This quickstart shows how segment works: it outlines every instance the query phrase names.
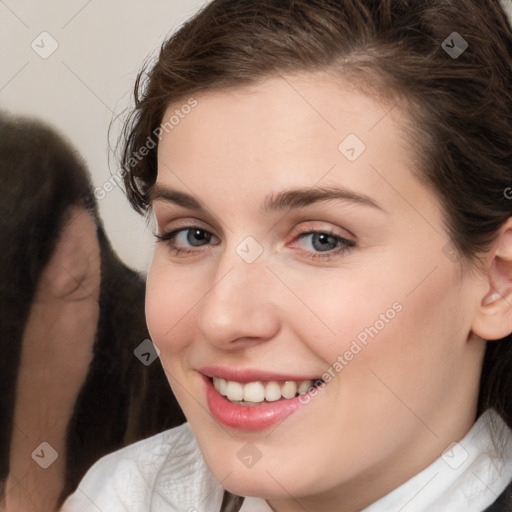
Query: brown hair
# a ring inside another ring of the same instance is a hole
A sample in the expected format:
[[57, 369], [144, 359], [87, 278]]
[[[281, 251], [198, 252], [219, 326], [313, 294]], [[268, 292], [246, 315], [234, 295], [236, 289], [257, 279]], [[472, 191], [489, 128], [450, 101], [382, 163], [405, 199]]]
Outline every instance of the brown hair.
[[[167, 106], [199, 92], [247, 85], [267, 77], [288, 73], [338, 70], [358, 85], [366, 83], [383, 94], [406, 98], [413, 127], [411, 135], [418, 150], [418, 169], [421, 179], [435, 190], [444, 208], [447, 229], [454, 247], [463, 261], [474, 261], [482, 251], [488, 250], [499, 229], [512, 214], [512, 202], [507, 193], [512, 182], [512, 31], [498, 0], [241, 0], [214, 0], [164, 43], [155, 65], [140, 73], [135, 86], [135, 107], [125, 127], [122, 160], [128, 198], [135, 209], [142, 213], [150, 208], [148, 194], [157, 178], [156, 146], [142, 159], [132, 158], [158, 130]], [[506, 339], [488, 344], [484, 361], [479, 400], [479, 413], [492, 406], [512, 427], [512, 338], [510, 334]], [[454, 53], [463, 39], [469, 46], [459, 55]]]

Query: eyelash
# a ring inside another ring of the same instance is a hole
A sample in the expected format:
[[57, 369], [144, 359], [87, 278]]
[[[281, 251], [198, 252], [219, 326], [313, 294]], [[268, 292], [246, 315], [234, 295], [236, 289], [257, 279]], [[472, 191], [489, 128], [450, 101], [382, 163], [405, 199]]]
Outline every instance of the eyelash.
[[[309, 253], [307, 257], [313, 260], [319, 260], [328, 261], [349, 251], [356, 246], [355, 242], [347, 239], [328, 230], [307, 230], [296, 234], [295, 239], [300, 240], [311, 235], [326, 235], [333, 238], [342, 245], [338, 248], [323, 252], [324, 251]], [[159, 234], [155, 233], [158, 242], [163, 242], [167, 244], [173, 255], [178, 256], [196, 255], [201, 246], [195, 250], [179, 248], [175, 246], [173, 242], [179, 233], [194, 230], [199, 230], [209, 235], [215, 236], [200, 226], [185, 226], [167, 233]]]

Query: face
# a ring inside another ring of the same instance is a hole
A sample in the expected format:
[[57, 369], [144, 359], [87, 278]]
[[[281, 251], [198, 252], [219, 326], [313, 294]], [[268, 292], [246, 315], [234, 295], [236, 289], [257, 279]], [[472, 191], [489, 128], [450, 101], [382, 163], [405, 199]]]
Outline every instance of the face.
[[[453, 441], [461, 438], [474, 420], [477, 384], [483, 344], [470, 335], [475, 298], [484, 286], [469, 274], [462, 274], [450, 254], [438, 199], [413, 175], [414, 149], [407, 144], [405, 113], [359, 93], [331, 75], [298, 75], [261, 81], [258, 85], [197, 95], [197, 106], [161, 140], [158, 151], [158, 179], [151, 198], [159, 237], [148, 278], [146, 312], [150, 332], [171, 385], [193, 429], [209, 467], [223, 486], [234, 493], [266, 497], [277, 510], [294, 510], [292, 496], [303, 505], [344, 501], [354, 507], [367, 505], [433, 461]], [[172, 105], [164, 116], [166, 120], [180, 105]]]

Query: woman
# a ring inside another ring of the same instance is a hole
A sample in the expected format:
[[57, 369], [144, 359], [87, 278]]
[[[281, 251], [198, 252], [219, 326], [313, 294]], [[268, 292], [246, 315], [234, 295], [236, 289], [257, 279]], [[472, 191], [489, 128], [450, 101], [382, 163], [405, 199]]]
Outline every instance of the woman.
[[158, 147], [147, 151], [126, 178], [128, 197], [136, 210], [153, 212], [158, 242], [147, 281], [146, 320], [168, 378], [189, 423], [103, 459], [91, 470], [63, 510], [101, 510], [260, 511], [510, 511], [512, 470], [512, 201], [512, 32], [500, 4], [493, 0], [372, 0], [254, 1], [215, 0], [164, 43], [158, 59], [144, 80], [137, 81], [135, 112], [127, 130], [124, 163], [152, 137], [158, 137]]

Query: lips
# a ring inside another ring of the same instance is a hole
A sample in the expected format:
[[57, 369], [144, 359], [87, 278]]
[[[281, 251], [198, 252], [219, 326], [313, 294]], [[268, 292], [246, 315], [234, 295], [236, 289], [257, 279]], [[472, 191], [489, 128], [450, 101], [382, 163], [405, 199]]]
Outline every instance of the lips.
[[235, 370], [230, 368], [208, 367], [200, 370], [203, 376], [208, 406], [212, 414], [220, 423], [236, 429], [253, 431], [268, 428], [282, 421], [288, 416], [296, 411], [308, 402], [301, 400], [301, 396], [314, 390], [318, 384], [323, 383], [322, 379], [287, 375], [249, 370], [245, 371]]

